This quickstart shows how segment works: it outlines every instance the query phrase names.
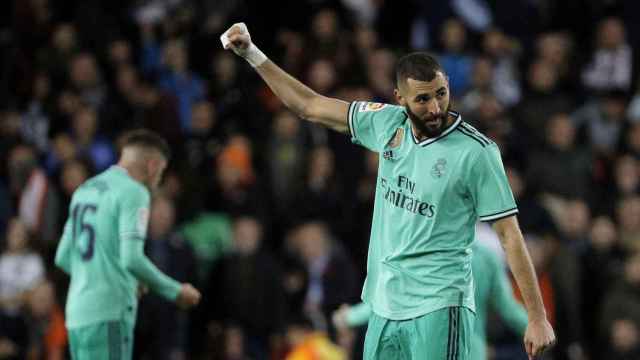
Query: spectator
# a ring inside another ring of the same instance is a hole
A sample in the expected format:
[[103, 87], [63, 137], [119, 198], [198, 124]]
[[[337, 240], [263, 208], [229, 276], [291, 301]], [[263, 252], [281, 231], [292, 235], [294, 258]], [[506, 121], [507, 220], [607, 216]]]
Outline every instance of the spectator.
[[516, 109], [517, 117], [517, 121], [516, 125], [522, 134], [526, 135], [526, 143], [538, 148], [544, 145], [545, 131], [549, 120], [554, 114], [561, 113], [568, 113], [574, 108], [571, 99], [558, 88], [559, 75], [557, 66], [543, 60], [536, 60], [529, 67], [527, 81], [527, 88], [526, 95]]
[[6, 246], [0, 257], [0, 311], [4, 316], [17, 317], [21, 315], [22, 308], [26, 305], [29, 291], [33, 289], [44, 277], [44, 268], [43, 261], [39, 254], [32, 250], [28, 231], [25, 225], [17, 217], [10, 220], [6, 236]]
[[30, 338], [27, 359], [32, 360], [46, 359], [49, 360], [64, 360], [67, 342], [67, 334], [64, 322], [64, 316], [62, 308], [57, 304], [55, 292], [53, 284], [48, 281], [44, 281], [35, 287], [28, 298], [28, 308], [29, 328]]
[[615, 166], [614, 181], [614, 189], [611, 193], [615, 194], [614, 196], [619, 198], [628, 196], [637, 195], [640, 189], [640, 165], [638, 164], [638, 160], [629, 155], [623, 155], [617, 159]]
[[557, 75], [557, 87], [562, 91], [576, 91], [579, 83], [577, 80], [579, 73], [575, 70], [579, 68], [574, 62], [574, 44], [571, 38], [570, 34], [559, 32], [542, 33], [536, 41], [536, 62], [541, 62], [553, 68], [553, 72]]
[[532, 190], [533, 186], [528, 183], [526, 178], [516, 167], [508, 166], [506, 169], [506, 173], [521, 215], [520, 226], [524, 233], [538, 234], [544, 236], [556, 233], [556, 226], [548, 210], [542, 206], [537, 196]]
[[494, 75], [493, 65], [491, 59], [486, 56], [479, 56], [474, 59], [471, 77], [470, 86], [467, 91], [460, 100], [459, 109], [463, 114], [472, 114], [480, 105], [483, 94], [495, 94], [493, 87], [493, 83], [492, 79]]
[[463, 23], [457, 19], [453, 18], [446, 21], [443, 27], [441, 35], [441, 41], [443, 48], [443, 52], [440, 56], [440, 61], [446, 73], [450, 76], [449, 82], [450, 89], [454, 98], [458, 98], [464, 94], [469, 86], [473, 62], [472, 57], [465, 53], [467, 36], [466, 29]]
[[490, 58], [493, 64], [493, 76], [491, 81], [495, 95], [502, 101], [503, 105], [510, 108], [518, 103], [521, 98], [521, 88], [517, 70], [517, 63], [520, 51], [520, 46], [515, 39], [511, 38], [497, 28], [493, 28], [484, 33], [483, 40], [483, 48], [484, 54]]
[[591, 222], [591, 217], [590, 210], [586, 202], [581, 200], [572, 200], [565, 203], [563, 211], [559, 213], [557, 220], [562, 239], [566, 246], [573, 249], [573, 252], [578, 254], [582, 253], [588, 242], [589, 225]]
[[89, 159], [96, 171], [100, 172], [104, 170], [115, 163], [115, 157], [114, 150], [110, 141], [109, 141], [98, 132], [99, 125], [98, 116], [94, 108], [87, 106], [81, 106], [73, 117], [71, 126], [73, 138], [76, 144], [79, 157]]
[[622, 146], [623, 152], [627, 152], [635, 158], [636, 160], [640, 160], [640, 123], [632, 123], [629, 127], [625, 132], [622, 141]]
[[539, 151], [534, 152], [528, 171], [528, 178], [535, 180], [537, 190], [542, 193], [567, 198], [577, 197], [584, 198], [587, 194], [591, 172], [591, 160], [589, 152], [576, 144], [576, 129], [567, 114], [555, 114], [548, 122], [546, 130], [546, 147]]
[[586, 103], [571, 114], [571, 117], [577, 129], [585, 133], [588, 143], [596, 152], [608, 157], [612, 155], [615, 150], [621, 135], [625, 124], [626, 94], [620, 91], [610, 91], [603, 94], [597, 98]]
[[613, 288], [604, 301], [601, 317], [600, 328], [602, 338], [608, 341], [603, 349], [602, 354], [611, 359], [621, 360], [634, 359], [640, 356], [640, 297], [638, 293], [638, 287], [640, 283], [640, 255], [636, 254], [626, 261], [624, 267], [624, 276]]
[[206, 175], [212, 171], [216, 158], [222, 150], [224, 143], [224, 135], [218, 122], [214, 104], [208, 101], [200, 101], [195, 103], [192, 108], [192, 132], [187, 136], [183, 145], [186, 165], [187, 169], [197, 177], [199, 184]]
[[331, 237], [328, 227], [324, 223], [311, 221], [303, 224], [297, 228], [293, 239], [297, 252], [306, 268], [308, 275], [308, 285], [303, 309], [313, 322], [315, 328], [329, 330], [333, 333], [333, 329], [330, 321], [332, 312], [336, 310], [342, 303], [352, 303], [357, 294], [357, 286], [354, 267], [351, 261], [339, 243]]
[[10, 189], [16, 201], [16, 210], [20, 220], [42, 243], [33, 244], [37, 247], [42, 246], [52, 246], [57, 236], [58, 227], [56, 214], [59, 210], [59, 201], [58, 196], [44, 172], [38, 165], [35, 152], [31, 147], [21, 144], [13, 148], [9, 153], [8, 168]]
[[590, 353], [595, 357], [601, 357], [605, 354], [602, 350], [605, 344], [599, 336], [599, 316], [601, 304], [612, 286], [623, 273], [624, 253], [620, 246], [616, 227], [612, 220], [607, 217], [601, 216], [594, 219], [591, 226], [589, 237], [589, 244], [581, 256], [583, 275], [582, 279], [583, 299], [582, 317], [584, 321], [585, 331], [585, 343]]
[[595, 49], [592, 60], [585, 68], [582, 74], [582, 79], [585, 86], [589, 89], [595, 91], [600, 91], [621, 90], [628, 91], [630, 88], [632, 77], [633, 52], [626, 40], [626, 35], [623, 23], [619, 18], [609, 17], [600, 22], [597, 29]]
[[391, 103], [395, 102], [393, 91], [395, 87], [394, 78], [395, 80], [394, 67], [396, 59], [392, 52], [388, 49], [378, 49], [373, 51], [369, 57], [367, 57], [367, 78], [374, 95], [374, 98], [382, 102]]
[[624, 198], [622, 198], [617, 202], [616, 211], [616, 219], [619, 226], [620, 240], [622, 247], [627, 251], [631, 253], [636, 253], [640, 251], [640, 197], [636, 195]]
[[38, 55], [38, 62], [41, 67], [51, 74], [54, 88], [63, 85], [65, 81], [65, 77], [67, 73], [67, 67], [73, 57], [79, 50], [78, 38], [76, 28], [73, 23], [60, 23], [55, 27], [51, 33], [51, 37], [49, 46], [41, 48]]
[[207, 206], [209, 210], [222, 211], [234, 216], [244, 213], [253, 213], [262, 219], [266, 218], [265, 200], [257, 185], [251, 150], [251, 143], [246, 137], [239, 135], [233, 135], [228, 139], [227, 143], [218, 155], [216, 159], [214, 177], [215, 187], [209, 191]]
[[291, 112], [284, 110], [276, 113], [272, 126], [272, 132], [269, 138], [268, 150], [269, 166], [271, 193], [274, 199], [274, 203], [279, 209], [279, 213], [285, 212], [292, 204], [296, 194], [291, 190], [301, 188], [304, 169], [304, 163], [306, 152], [306, 144], [303, 125]]
[[147, 30], [143, 30], [142, 68], [146, 74], [154, 74], [158, 76], [158, 84], [160, 88], [166, 91], [177, 99], [178, 103], [178, 112], [183, 133], [188, 134], [191, 130], [191, 108], [193, 103], [203, 99], [205, 94], [205, 89], [203, 81], [197, 74], [189, 70], [189, 60], [186, 45], [181, 39], [171, 39], [166, 42], [161, 50], [153, 37], [151, 32]]
[[76, 54], [71, 60], [69, 66], [69, 82], [72, 89], [77, 92], [82, 102], [87, 104], [99, 111], [107, 100], [107, 95], [106, 86], [103, 81], [102, 76], [94, 55], [86, 52]]
[[25, 112], [22, 115], [22, 124], [21, 129], [23, 138], [30, 143], [40, 152], [45, 152], [48, 148], [48, 137], [51, 119], [50, 118], [53, 106], [52, 102], [50, 78], [47, 73], [37, 73], [34, 79], [32, 89], [33, 94]]
[[281, 269], [279, 265], [263, 244], [264, 229], [258, 219], [248, 216], [241, 216], [235, 219], [233, 227], [233, 252], [219, 260], [211, 272], [207, 295], [210, 302], [207, 310], [211, 312], [207, 318], [226, 327], [233, 325], [240, 328], [244, 336], [248, 355], [257, 359], [266, 359], [270, 350], [270, 344], [277, 335], [282, 333], [284, 326], [284, 293], [280, 283]]
[[345, 223], [344, 215], [340, 210], [340, 199], [343, 194], [335, 167], [335, 156], [331, 149], [322, 145], [311, 150], [308, 156], [309, 158], [303, 185], [302, 189], [298, 193], [288, 216], [291, 219], [300, 221], [306, 218], [317, 218], [328, 222], [332, 227], [338, 231], [344, 230], [342, 227]]

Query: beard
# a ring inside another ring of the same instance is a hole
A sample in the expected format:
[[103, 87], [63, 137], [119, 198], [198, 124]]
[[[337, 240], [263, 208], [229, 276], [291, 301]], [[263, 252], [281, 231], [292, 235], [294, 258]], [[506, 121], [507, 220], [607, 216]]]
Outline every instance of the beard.
[[436, 114], [428, 115], [422, 118], [412, 112], [408, 105], [404, 106], [412, 123], [419, 136], [425, 136], [428, 138], [433, 138], [439, 136], [444, 131], [448, 124], [448, 116], [450, 104], [445, 111]]

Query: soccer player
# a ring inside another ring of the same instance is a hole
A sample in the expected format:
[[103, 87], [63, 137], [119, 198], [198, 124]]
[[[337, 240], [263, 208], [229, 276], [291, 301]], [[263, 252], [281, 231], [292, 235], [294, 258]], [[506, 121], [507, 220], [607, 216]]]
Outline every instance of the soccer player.
[[135, 130], [126, 137], [118, 164], [83, 183], [74, 193], [71, 200], [69, 214], [55, 258], [55, 264], [72, 277], [66, 303], [66, 325], [69, 335], [71, 356], [75, 360], [132, 359], [133, 331], [136, 318], [139, 286], [147, 286], [156, 293], [184, 308], [194, 306], [199, 302], [201, 295], [191, 284], [181, 284], [165, 275], [145, 256], [143, 251], [149, 217], [150, 191], [158, 186], [169, 158], [169, 147], [161, 137], [147, 130]]
[[[527, 324], [527, 314], [522, 306], [515, 298], [508, 278], [500, 258], [492, 250], [476, 241], [472, 247], [473, 255], [471, 264], [475, 283], [475, 290], [476, 318], [475, 325], [471, 335], [470, 352], [470, 360], [487, 360], [486, 338], [487, 314], [489, 306], [500, 315], [503, 320], [515, 333], [524, 335]], [[334, 312], [333, 321], [337, 328], [347, 328], [360, 326], [366, 323], [371, 315], [371, 307], [365, 303], [360, 303], [353, 306], [344, 305]]]
[[424, 53], [412, 53], [401, 58], [396, 66], [396, 100], [400, 106], [360, 101], [350, 103], [320, 95], [286, 73], [267, 58], [252, 41], [246, 26], [242, 23], [234, 25], [220, 37], [223, 45], [248, 61], [283, 103], [300, 117], [350, 135], [353, 142], [378, 153], [380, 157], [366, 278], [361, 298], [373, 308], [365, 340], [364, 359], [468, 359], [475, 311], [471, 265], [471, 260], [476, 220], [491, 221], [505, 249], [508, 262], [523, 296], [528, 313], [528, 325], [523, 339], [529, 357], [539, 354], [555, 341], [555, 335], [546, 317], [535, 273], [516, 219], [517, 209], [502, 164], [499, 150], [496, 144], [462, 120], [460, 114], [450, 110], [448, 80], [442, 68], [434, 58]]

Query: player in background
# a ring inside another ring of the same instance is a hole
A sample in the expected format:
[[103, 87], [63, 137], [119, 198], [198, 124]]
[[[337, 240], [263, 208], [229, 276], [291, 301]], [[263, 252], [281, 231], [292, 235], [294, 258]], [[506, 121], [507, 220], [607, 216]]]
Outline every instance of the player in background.
[[66, 325], [69, 335], [71, 356], [75, 360], [93, 360], [132, 359], [133, 335], [138, 303], [138, 288], [143, 286], [184, 308], [195, 306], [200, 300], [201, 294], [190, 284], [181, 284], [162, 273], [145, 255], [143, 251], [149, 217], [150, 194], [159, 184], [170, 157], [169, 147], [161, 137], [147, 130], [134, 130], [126, 136], [118, 164], [88, 180], [75, 191], [71, 200], [68, 219], [56, 253], [55, 264], [71, 276], [66, 306]]
[[472, 243], [475, 237], [475, 224], [478, 220], [491, 222], [506, 252], [508, 262], [523, 296], [528, 313], [528, 323], [523, 343], [530, 358], [539, 354], [555, 342], [554, 332], [547, 319], [535, 273], [516, 218], [517, 208], [505, 174], [497, 145], [462, 120], [461, 116], [450, 109], [448, 80], [441, 66], [429, 54], [417, 53], [406, 55], [397, 63], [395, 96], [399, 106], [357, 101], [350, 103], [320, 95], [285, 72], [266, 57], [252, 41], [246, 26], [242, 23], [231, 26], [221, 37], [223, 47], [231, 50], [248, 61], [281, 101], [300, 117], [350, 135], [352, 141], [379, 154], [379, 166], [365, 284], [361, 298], [373, 308], [364, 345], [364, 359], [469, 359], [475, 309], [471, 269]]
[[[475, 288], [476, 318], [474, 329], [471, 338], [470, 360], [484, 360], [488, 359], [486, 343], [487, 342], [486, 329], [488, 322], [487, 316], [490, 308], [498, 314], [507, 326], [517, 334], [523, 336], [527, 325], [527, 315], [525, 309], [514, 297], [510, 282], [505, 271], [503, 262], [492, 250], [476, 241], [473, 246], [472, 271], [474, 276]], [[371, 309], [367, 303], [359, 303], [352, 306], [345, 304], [335, 311], [332, 317], [334, 325], [339, 329], [346, 329], [360, 326], [367, 323], [371, 314]]]

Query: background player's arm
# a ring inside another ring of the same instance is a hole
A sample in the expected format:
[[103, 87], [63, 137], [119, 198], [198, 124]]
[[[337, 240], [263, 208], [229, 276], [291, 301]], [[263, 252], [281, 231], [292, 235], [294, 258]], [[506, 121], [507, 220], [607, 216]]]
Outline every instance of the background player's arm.
[[[248, 60], [255, 68], [258, 73], [276, 95], [285, 105], [299, 116], [310, 121], [318, 123], [335, 130], [344, 133], [348, 132], [347, 116], [349, 104], [344, 101], [320, 95], [287, 73], [274, 63], [266, 58], [263, 53], [258, 50], [252, 42], [248, 31], [244, 25], [235, 24], [223, 35], [229, 42], [224, 48], [231, 49], [237, 54]], [[260, 55], [256, 60], [256, 54]]]
[[513, 290], [502, 265], [501, 261], [494, 257], [491, 262], [492, 270], [494, 274], [490, 297], [493, 307], [508, 326], [520, 336], [524, 335], [528, 322], [527, 313], [521, 304], [514, 298]]
[[71, 252], [72, 248], [71, 229], [71, 221], [68, 219], [64, 227], [63, 233], [57, 248], [55, 258], [55, 265], [61, 269], [66, 273], [70, 275], [71, 273]]
[[141, 282], [148, 286], [154, 292], [171, 301], [175, 301], [181, 289], [181, 284], [164, 274], [148, 259], [144, 253], [144, 244], [148, 222], [149, 206], [150, 202], [148, 193], [143, 191], [137, 191], [120, 198], [119, 226], [120, 246], [120, 255], [123, 266], [128, 270]]
[[121, 239], [121, 255], [124, 266], [141, 282], [147, 285], [154, 292], [171, 301], [175, 301], [181, 289], [181, 284], [163, 273], [148, 259], [144, 253], [144, 241], [141, 239], [132, 239]]

